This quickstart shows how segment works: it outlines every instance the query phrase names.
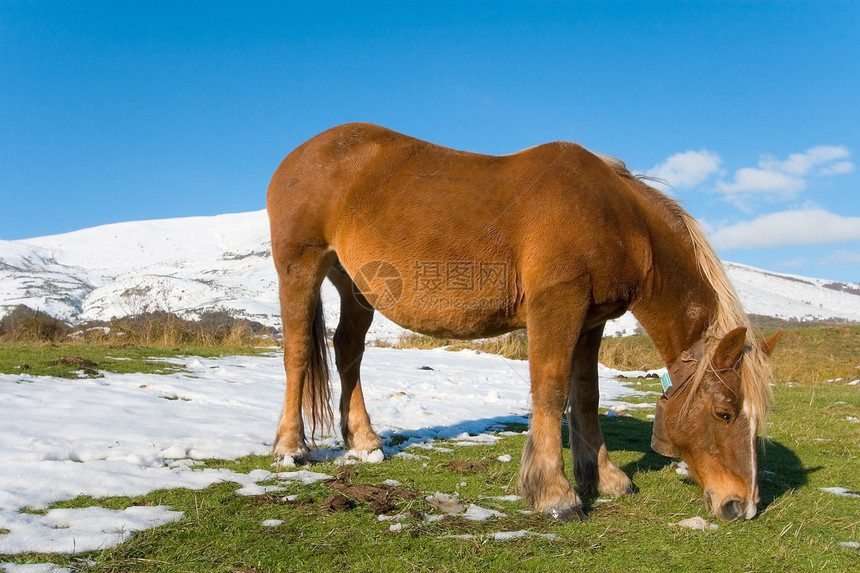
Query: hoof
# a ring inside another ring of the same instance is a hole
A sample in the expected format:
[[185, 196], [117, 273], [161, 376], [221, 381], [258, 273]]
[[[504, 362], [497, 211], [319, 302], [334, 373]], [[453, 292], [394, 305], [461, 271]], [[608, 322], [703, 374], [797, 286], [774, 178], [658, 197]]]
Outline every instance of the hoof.
[[285, 467], [287, 468], [305, 464], [309, 459], [309, 451], [306, 449], [302, 449], [291, 452], [273, 452], [276, 466], [280, 468]]
[[552, 518], [561, 522], [582, 521], [587, 521], [588, 517], [580, 506], [570, 506], [566, 507], [552, 508], [544, 513]]
[[638, 490], [634, 484], [629, 480], [625, 483], [616, 483], [611, 486], [604, 486], [597, 488], [601, 494], [609, 495], [615, 498], [623, 497], [629, 495], [635, 494]]
[[635, 493], [636, 489], [630, 477], [616, 467], [614, 467], [603, 472], [597, 489], [602, 494], [609, 495], [616, 498]]
[[385, 460], [385, 455], [382, 449], [378, 448], [370, 451], [362, 450], [349, 450], [347, 453], [347, 457], [356, 459], [365, 463], [379, 463]]
[[353, 436], [349, 439], [344, 441], [349, 450], [371, 453], [382, 448], [382, 441], [373, 431], [357, 436]]

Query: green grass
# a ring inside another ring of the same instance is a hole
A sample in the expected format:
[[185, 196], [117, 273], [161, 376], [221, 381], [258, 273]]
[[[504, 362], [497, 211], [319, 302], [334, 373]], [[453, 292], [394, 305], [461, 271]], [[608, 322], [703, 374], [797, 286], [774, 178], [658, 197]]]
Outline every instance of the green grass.
[[[397, 457], [380, 464], [357, 464], [351, 483], [379, 484], [391, 478], [424, 496], [439, 491], [458, 495], [462, 501], [501, 511], [508, 516], [475, 523], [453, 516], [438, 522], [424, 522], [415, 513], [435, 513], [424, 499], [400, 501], [394, 513], [404, 514], [401, 532], [389, 532], [392, 521], [379, 521], [368, 504], [358, 504], [347, 512], [330, 512], [321, 505], [332, 492], [325, 484], [291, 485], [285, 494], [250, 497], [235, 495], [236, 484], [220, 484], [199, 492], [183, 490], [156, 491], [139, 498], [77, 499], [54, 505], [60, 507], [100, 506], [119, 509], [133, 505], [166, 505], [185, 514], [180, 522], [143, 532], [117, 548], [73, 557], [28, 555], [1, 558], [13, 562], [52, 562], [81, 571], [106, 572], [135, 571], [267, 572], [298, 571], [547, 571], [592, 567], [602, 571], [846, 571], [858, 567], [859, 551], [839, 546], [839, 542], [858, 540], [858, 500], [825, 493], [818, 488], [840, 486], [856, 489], [860, 475], [857, 451], [860, 446], [860, 425], [846, 420], [860, 413], [857, 387], [796, 388], [780, 387], [771, 426], [771, 440], [760, 454], [762, 507], [756, 520], [738, 523], [720, 523], [717, 531], [692, 531], [671, 524], [695, 515], [707, 518], [698, 488], [677, 474], [667, 460], [649, 450], [650, 426], [645, 411], [635, 411], [635, 417], [602, 418], [604, 432], [615, 462], [632, 476], [640, 492], [618, 500], [585, 499], [591, 520], [585, 523], [555, 523], [539, 515], [519, 513], [528, 509], [523, 501], [499, 502], [486, 497], [512, 494], [524, 436], [504, 436], [496, 445], [464, 446], [436, 443], [453, 451], [409, 450], [428, 459], [412, 460]], [[271, 469], [270, 457], [250, 457], [235, 461], [210, 461], [206, 465], [246, 472], [256, 468]], [[524, 530], [557, 535], [556, 541], [533, 537], [503, 542], [487, 539], [493, 532]], [[453, 472], [448, 463], [456, 458], [484, 463], [484, 471]], [[335, 462], [313, 464], [309, 469], [335, 475]], [[260, 526], [267, 518], [285, 521], [274, 529]], [[300, 496], [295, 504], [280, 500], [286, 493]], [[501, 454], [513, 455], [513, 462], [498, 462]], [[470, 534], [475, 539], [458, 539], [450, 536]]]
[[[639, 493], [620, 499], [587, 498], [588, 523], [556, 523], [540, 515], [520, 513], [528, 509], [523, 501], [501, 502], [486, 497], [513, 494], [524, 435], [503, 436], [495, 445], [462, 446], [436, 442], [450, 451], [409, 449], [427, 459], [393, 458], [379, 464], [358, 464], [350, 483], [380, 484], [389, 478], [422, 495], [419, 499], [399, 501], [393, 513], [402, 515], [402, 531], [388, 531], [393, 521], [379, 521], [369, 504], [356, 503], [350, 511], [332, 512], [322, 506], [332, 491], [323, 483], [307, 486], [292, 484], [284, 494], [250, 497], [236, 495], [237, 484], [218, 484], [202, 491], [174, 490], [157, 491], [138, 498], [76, 498], [53, 507], [84, 507], [95, 505], [117, 509], [137, 504], [167, 505], [184, 513], [180, 522], [139, 533], [119, 547], [75, 556], [51, 555], [0, 556], [0, 562], [29, 563], [50, 562], [79, 571], [106, 572], [163, 571], [233, 572], [238, 573], [302, 571], [557, 571], [561, 570], [636, 571], [860, 571], [860, 550], [839, 546], [840, 542], [860, 542], [860, 499], [835, 496], [819, 488], [836, 486], [860, 490], [860, 425], [849, 418], [860, 418], [860, 387], [833, 380], [835, 372], [855, 380], [860, 352], [857, 342], [858, 329], [803, 329], [788, 339], [783, 355], [788, 362], [802, 356], [806, 366], [780, 367], [778, 349], [774, 410], [769, 423], [770, 440], [759, 450], [761, 505], [754, 521], [719, 524], [716, 531], [698, 531], [676, 527], [674, 523], [696, 515], [709, 519], [696, 486], [676, 473], [669, 460], [650, 451], [650, 409], [631, 408], [632, 417], [600, 417], [612, 459], [633, 478]], [[423, 497], [438, 491], [457, 495], [462, 501], [501, 511], [507, 516], [474, 523], [455, 516], [427, 523], [418, 514], [436, 514]], [[247, 472], [257, 468], [271, 469], [271, 459], [264, 456], [231, 461], [209, 460], [205, 466]], [[489, 539], [494, 532], [524, 530], [558, 536], [553, 540], [532, 536], [504, 542]], [[482, 462], [484, 471], [452, 471], [451, 460]], [[106, 356], [127, 356], [145, 363], [151, 352], [121, 355], [118, 349], [102, 349]], [[306, 468], [334, 475], [338, 468], [330, 461]], [[260, 525], [265, 519], [280, 519], [285, 523], [271, 529]], [[655, 390], [658, 382], [648, 380], [636, 389]], [[295, 504], [281, 501], [286, 493], [299, 496]], [[502, 453], [512, 455], [512, 462], [497, 461]], [[388, 439], [392, 446], [403, 441], [396, 434]], [[512, 424], [508, 429], [520, 433], [526, 426]], [[87, 356], [99, 363], [97, 349]]]
[[[277, 352], [278, 348], [241, 348], [210, 346], [155, 347], [107, 346], [98, 344], [18, 342], [0, 342], [0, 374], [28, 374], [38, 376], [54, 376], [67, 378], [98, 377], [100, 370], [118, 373], [141, 372], [145, 373], [168, 374], [182, 370], [181, 366], [164, 362], [163, 359], [185, 356], [215, 357], [242, 354], [259, 354]], [[62, 357], [74, 357], [86, 359], [97, 364], [95, 368], [86, 368], [73, 364], [57, 363]]]

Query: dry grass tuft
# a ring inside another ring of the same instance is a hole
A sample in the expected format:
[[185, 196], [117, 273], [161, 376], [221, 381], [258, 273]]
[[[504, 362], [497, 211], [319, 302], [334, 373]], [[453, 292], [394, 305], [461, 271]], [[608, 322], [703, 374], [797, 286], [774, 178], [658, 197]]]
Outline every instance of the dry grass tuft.
[[860, 326], [831, 326], [818, 328], [800, 328], [787, 331], [781, 338], [772, 358], [776, 382], [781, 383], [817, 384], [846, 383], [860, 378]]
[[24, 305], [19, 305], [0, 320], [0, 341], [17, 342], [53, 342], [63, 339], [68, 333], [70, 329], [68, 324], [41, 311], [34, 310]]
[[650, 338], [644, 335], [632, 335], [634, 336], [604, 338], [600, 350], [598, 360], [601, 364], [617, 370], [628, 371], [634, 370], [639, 371], [656, 369], [664, 366], [662, 358], [655, 348]]
[[501, 336], [487, 339], [471, 340], [462, 340], [438, 338], [412, 333], [405, 333], [394, 343], [377, 342], [376, 344], [381, 347], [424, 349], [445, 348], [452, 351], [468, 349], [505, 356], [510, 359], [521, 360], [527, 360], [528, 354], [528, 341], [525, 330], [520, 330]]
[[225, 312], [215, 312], [203, 313], [198, 320], [189, 320], [164, 311], [150, 312], [103, 321], [90, 322], [74, 328], [62, 321], [22, 305], [17, 307], [0, 321], [0, 342], [74, 342], [118, 346], [180, 347], [185, 346], [222, 346], [240, 348], [244, 347], [277, 345], [274, 330], [256, 322], [234, 317]]
[[[807, 384], [838, 384], [860, 379], [860, 325], [840, 325], [823, 327], [796, 328], [786, 331], [781, 339], [771, 360], [774, 370], [774, 381], [778, 383]], [[508, 335], [485, 340], [467, 341], [434, 338], [411, 333], [404, 335], [392, 346], [396, 348], [421, 348], [426, 349], [443, 347], [451, 350], [472, 349], [505, 356], [512, 359], [527, 360], [528, 339], [525, 331], [518, 331]], [[626, 337], [605, 337], [600, 348], [599, 361], [605, 366], [623, 371], [656, 369], [665, 366], [648, 335], [634, 335]]]

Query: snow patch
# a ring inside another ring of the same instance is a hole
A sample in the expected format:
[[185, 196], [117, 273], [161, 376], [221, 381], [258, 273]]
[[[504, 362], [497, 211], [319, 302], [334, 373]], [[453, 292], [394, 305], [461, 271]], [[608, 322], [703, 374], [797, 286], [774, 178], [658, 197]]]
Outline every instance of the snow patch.
[[[0, 527], [11, 530], [0, 537], [0, 544], [21, 543], [14, 547], [0, 546], [0, 552], [71, 550], [118, 543], [138, 527], [151, 527], [163, 522], [155, 516], [149, 522], [132, 508], [118, 516], [96, 507], [74, 523], [88, 523], [99, 532], [76, 537], [77, 547], [63, 546], [64, 538], [45, 522], [45, 516], [19, 513], [22, 508], [45, 509], [55, 502], [85, 494], [94, 497], [141, 496], [158, 489], [181, 488], [197, 490], [222, 482], [238, 483], [241, 495], [277, 493], [290, 483], [312, 483], [332, 476], [275, 464], [276, 471], [256, 470], [247, 475], [224, 469], [200, 468], [201, 460], [213, 458], [230, 460], [249, 455], [269, 455], [283, 397], [284, 377], [281, 353], [220, 358], [181, 357], [165, 360], [188, 369], [171, 375], [105, 373], [103, 379], [72, 379], [0, 374]], [[384, 442], [394, 435], [405, 439], [376, 452], [367, 460], [384, 455], [421, 458], [414, 448], [436, 448], [433, 440], [452, 439], [461, 444], [493, 444], [499, 438], [486, 432], [509, 423], [528, 423], [529, 404], [528, 363], [472, 352], [368, 348], [363, 358], [363, 388], [370, 417]], [[617, 371], [600, 369], [601, 408], [638, 393], [616, 380]], [[350, 458], [339, 439], [317, 436], [320, 448], [311, 451], [312, 460]], [[118, 534], [112, 527], [119, 517], [129, 524]], [[394, 402], [387, 397], [403, 390], [408, 396]], [[339, 402], [339, 385], [333, 385], [334, 403]], [[178, 396], [181, 400], [163, 400], [163, 395]], [[22, 540], [23, 531], [29, 532], [27, 545]], [[486, 400], [491, 391], [497, 400]]]
[[329, 481], [334, 479], [334, 477], [323, 473], [313, 472], [306, 470], [298, 470], [300, 471], [288, 472], [282, 472], [277, 474], [277, 479], [288, 481], [296, 481], [306, 485], [311, 485], [320, 481]]
[[462, 539], [467, 540], [484, 538], [493, 541], [506, 541], [523, 538], [529, 536], [539, 537], [553, 541], [559, 538], [554, 534], [546, 534], [534, 532], [526, 530], [517, 530], [519, 531], [502, 532], [498, 532], [490, 534], [485, 537], [472, 534], [446, 535], [442, 537], [448, 539]]
[[717, 530], [720, 526], [713, 524], [698, 516], [679, 521], [670, 525], [697, 530]]
[[518, 501], [522, 499], [522, 497], [518, 495], [507, 495], [503, 496], [490, 496], [486, 498], [489, 499], [504, 502], [513, 502]]
[[182, 512], [171, 511], [167, 506], [140, 507], [136, 506], [119, 511], [96, 507], [76, 509], [53, 509], [42, 515], [0, 510], [0, 527], [9, 530], [8, 534], [0, 536], [0, 554], [16, 554], [28, 552], [45, 553], [78, 553], [102, 549], [116, 545], [126, 540], [135, 532], [177, 521], [181, 518]]
[[0, 571], [7, 573], [74, 573], [71, 569], [61, 567], [54, 564], [47, 563], [43, 564], [24, 564], [0, 563]]
[[495, 533], [490, 536], [492, 540], [503, 541], [522, 538], [528, 536], [540, 537], [549, 540], [556, 540], [558, 535], [552, 534], [545, 534], [523, 530], [517, 530], [519, 531], [503, 532], [499, 532]]
[[822, 491], [835, 495], [844, 497], [855, 498], [860, 498], [860, 492], [849, 490], [845, 488], [841, 487], [828, 487], [826, 488], [818, 488]]
[[493, 517], [504, 517], [507, 515], [498, 511], [481, 507], [474, 504], [470, 504], [467, 510], [462, 516], [466, 519], [472, 521], [484, 521]]

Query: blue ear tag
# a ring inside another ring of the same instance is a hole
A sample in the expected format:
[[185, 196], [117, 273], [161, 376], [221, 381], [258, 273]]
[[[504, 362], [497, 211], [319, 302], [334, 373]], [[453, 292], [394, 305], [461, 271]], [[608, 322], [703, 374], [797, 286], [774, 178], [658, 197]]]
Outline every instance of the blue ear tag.
[[664, 393], [667, 393], [672, 386], [672, 382], [668, 372], [662, 375], [661, 379], [661, 383]]

